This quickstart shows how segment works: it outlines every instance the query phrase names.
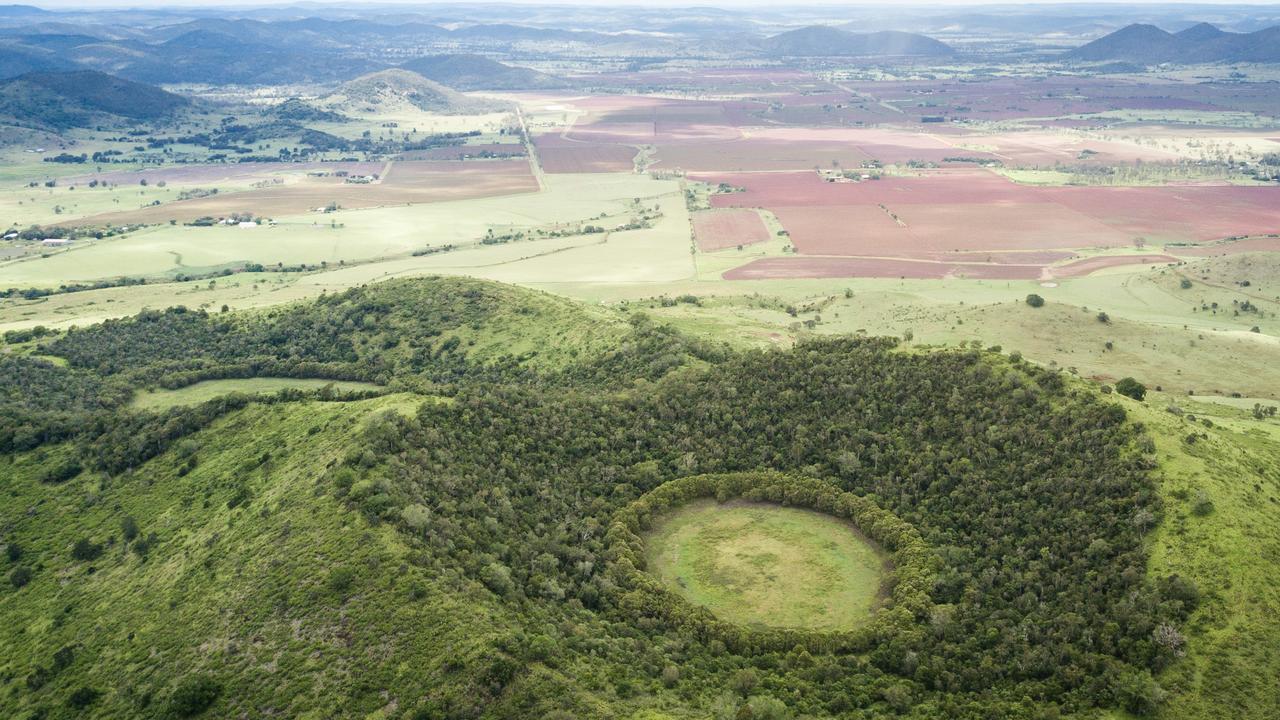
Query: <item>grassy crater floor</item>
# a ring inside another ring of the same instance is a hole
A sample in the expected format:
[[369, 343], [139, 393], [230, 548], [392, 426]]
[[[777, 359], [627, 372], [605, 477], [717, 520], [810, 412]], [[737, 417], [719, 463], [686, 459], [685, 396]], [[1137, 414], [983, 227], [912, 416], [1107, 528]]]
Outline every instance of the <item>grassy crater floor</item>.
[[645, 538], [649, 569], [676, 592], [694, 604], [704, 606], [724, 620], [751, 626], [843, 630], [857, 627], [867, 621], [881, 601], [883, 580], [889, 562], [883, 552], [860, 535], [850, 523], [816, 511], [738, 500], [722, 504], [707, 499], [690, 502], [665, 516]]

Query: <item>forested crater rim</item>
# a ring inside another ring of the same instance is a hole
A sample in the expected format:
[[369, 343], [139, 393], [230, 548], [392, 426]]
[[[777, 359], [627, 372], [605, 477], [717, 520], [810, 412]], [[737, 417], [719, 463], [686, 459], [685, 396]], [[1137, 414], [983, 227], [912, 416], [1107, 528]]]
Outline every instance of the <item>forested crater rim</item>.
[[[930, 549], [915, 528], [866, 497], [842, 490], [830, 483], [813, 478], [767, 471], [689, 476], [666, 482], [615, 513], [606, 538], [610, 576], [616, 585], [619, 607], [637, 619], [653, 619], [679, 627], [695, 627], [705, 640], [717, 640], [736, 652], [766, 652], [792, 649], [798, 645], [816, 652], [861, 652], [869, 650], [877, 640], [908, 631], [927, 615], [932, 603], [928, 590], [932, 570]], [[657, 575], [648, 570], [644, 534], [661, 518], [693, 501], [704, 499], [722, 502], [741, 500], [812, 510], [850, 523], [866, 540], [889, 554], [882, 585], [886, 590], [882, 606], [875, 610], [869, 621], [849, 629], [824, 629], [740, 624], [721, 617], [675, 592]]]

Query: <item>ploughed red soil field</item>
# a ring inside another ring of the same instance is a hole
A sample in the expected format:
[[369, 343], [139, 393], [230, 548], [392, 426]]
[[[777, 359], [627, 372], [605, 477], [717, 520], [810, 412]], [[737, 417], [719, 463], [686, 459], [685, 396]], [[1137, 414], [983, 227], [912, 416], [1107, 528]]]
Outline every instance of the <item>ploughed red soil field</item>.
[[[1166, 251], [1184, 255], [1183, 243], [1210, 243], [1229, 236], [1280, 233], [1280, 187], [1196, 186], [1140, 187], [1035, 187], [1018, 185], [983, 169], [926, 171], [914, 176], [852, 182], [828, 182], [815, 172], [723, 173], [690, 175], [694, 179], [746, 189], [711, 197], [714, 208], [766, 208], [776, 215], [800, 255], [858, 257], [860, 265], [752, 263], [741, 277], [757, 277], [764, 273], [820, 272], [824, 277], [843, 269], [865, 275], [884, 265], [865, 263], [866, 257], [981, 262], [985, 253], [995, 265], [1044, 268], [1078, 250], [1173, 244]], [[924, 276], [1009, 277], [985, 266], [944, 269], [913, 266], [900, 272], [889, 267], [887, 277], [924, 272]], [[1114, 257], [1054, 269], [1054, 274], [1073, 275], [1122, 264], [1164, 261], [1165, 255]], [[1247, 246], [1214, 245], [1215, 253], [1244, 251]], [[1021, 250], [1057, 253], [1034, 259], [1019, 255]], [[951, 259], [946, 253], [965, 253]]]
[[524, 147], [517, 143], [491, 143], [489, 144], [461, 145], [444, 146], [406, 152], [399, 157], [404, 160], [461, 160], [469, 158], [499, 158], [520, 157], [525, 155]]
[[694, 212], [691, 216], [695, 240], [700, 250], [708, 252], [767, 241], [769, 237], [768, 230], [757, 211], [746, 209], [717, 209]]
[[949, 278], [1029, 280], [1041, 277], [1044, 269], [1037, 265], [1010, 265], [949, 263], [881, 258], [778, 257], [759, 259], [723, 273], [722, 277], [727, 280], [858, 277], [881, 278], [938, 279]]
[[[993, 173], [977, 170], [938, 170], [912, 176], [844, 183], [827, 182], [814, 172], [775, 173], [697, 174], [694, 179], [743, 187], [746, 191], [711, 196], [715, 207], [764, 207], [801, 223], [795, 229], [782, 219], [801, 253], [867, 255], [860, 242], [873, 241], [877, 233], [903, 231], [925, 244], [914, 251], [1104, 247], [1132, 244], [1139, 236], [1148, 242], [1207, 242], [1234, 235], [1262, 234], [1280, 231], [1280, 187], [1196, 186], [1142, 187], [1034, 187], [1017, 185]], [[816, 235], [822, 228], [807, 222], [797, 208], [815, 208], [818, 215], [843, 209], [872, 226], [868, 228], [828, 222], [825, 236]], [[892, 223], [877, 219], [873, 210], [880, 210]]]
[[1148, 82], [1108, 78], [1073, 77], [1031, 78], [1003, 77], [979, 82], [955, 80], [858, 81], [847, 84], [850, 89], [877, 98], [909, 115], [917, 113], [993, 121], [1021, 118], [1048, 118], [1123, 109], [1160, 111], [1165, 110], [1241, 110], [1268, 114], [1276, 105], [1275, 93], [1263, 83], [1243, 87], [1222, 83], [1171, 83], [1155, 86]]
[[742, 136], [737, 126], [750, 120], [750, 112], [766, 107], [760, 102], [677, 100], [663, 98], [632, 96], [607, 96], [574, 101], [573, 106], [586, 113], [564, 132], [569, 139], [621, 143], [687, 142], [735, 139]]
[[634, 168], [634, 160], [637, 150], [633, 147], [628, 145], [568, 140], [557, 134], [535, 135], [534, 142], [542, 168], [549, 173], [577, 173], [628, 172]]
[[898, 130], [834, 128], [752, 128], [743, 130], [742, 137], [718, 142], [682, 143], [655, 141], [658, 148], [655, 167], [695, 172], [730, 171], [810, 170], [816, 167], [831, 169], [837, 167], [854, 170], [873, 159], [887, 164], [914, 161], [940, 163], [964, 160], [996, 160], [995, 156], [989, 153], [957, 147], [952, 139]]

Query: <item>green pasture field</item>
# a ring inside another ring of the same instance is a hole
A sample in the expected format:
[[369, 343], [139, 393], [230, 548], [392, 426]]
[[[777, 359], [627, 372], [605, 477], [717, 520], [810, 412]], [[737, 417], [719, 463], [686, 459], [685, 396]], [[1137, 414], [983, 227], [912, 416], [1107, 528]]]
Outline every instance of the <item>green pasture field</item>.
[[371, 383], [317, 379], [257, 377], [253, 378], [215, 380], [205, 381], [174, 390], [161, 389], [139, 393], [132, 402], [135, 408], [151, 410], [164, 410], [175, 406], [192, 405], [233, 393], [254, 394], [267, 394], [286, 389], [317, 390], [330, 385], [334, 390], [343, 392], [378, 391], [383, 388]]
[[719, 504], [711, 500], [699, 500], [678, 508], [662, 518], [645, 540], [649, 569], [664, 580], [671, 589], [695, 604], [704, 606], [723, 619], [750, 626], [772, 626], [835, 630], [853, 628], [868, 620], [880, 600], [886, 557], [845, 521], [810, 510], [739, 501]]
[[[0, 264], [0, 287], [56, 287], [67, 282], [119, 277], [150, 277], [207, 272], [239, 263], [334, 265], [388, 258], [426, 273], [456, 264], [444, 255], [411, 257], [413, 250], [479, 242], [490, 231], [497, 235], [526, 231], [577, 233], [588, 223], [610, 228], [630, 221], [635, 199], [648, 206], [661, 202], [663, 215], [652, 228], [626, 233], [637, 241], [621, 251], [613, 247], [606, 258], [588, 251], [583, 259], [526, 272], [527, 280], [591, 279], [589, 267], [603, 260], [612, 263], [620, 252], [634, 256], [630, 269], [642, 264], [659, 266], [656, 279], [676, 279], [692, 276], [687, 216], [676, 183], [632, 174], [550, 176], [543, 192], [280, 218], [276, 226], [255, 228], [160, 226], [101, 241], [79, 243], [65, 251]], [[358, 283], [403, 272], [404, 266], [360, 272]], [[479, 267], [511, 259], [505, 245], [491, 245], [499, 260], [477, 259]], [[629, 276], [614, 267], [612, 277], [622, 280]]]

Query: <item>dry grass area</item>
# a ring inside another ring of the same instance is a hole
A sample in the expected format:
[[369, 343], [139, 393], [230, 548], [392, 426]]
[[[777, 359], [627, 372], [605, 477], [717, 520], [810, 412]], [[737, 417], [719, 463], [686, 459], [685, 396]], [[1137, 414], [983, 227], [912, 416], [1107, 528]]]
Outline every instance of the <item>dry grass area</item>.
[[354, 183], [338, 177], [306, 177], [290, 182], [239, 192], [225, 193], [134, 210], [103, 214], [79, 220], [74, 224], [121, 224], [183, 222], [206, 216], [219, 217], [235, 213], [247, 213], [270, 218], [305, 214], [333, 203], [344, 209], [355, 209], [470, 199], [537, 191], [537, 184], [525, 159], [484, 161], [411, 161], [388, 163], [378, 181], [368, 183]]

